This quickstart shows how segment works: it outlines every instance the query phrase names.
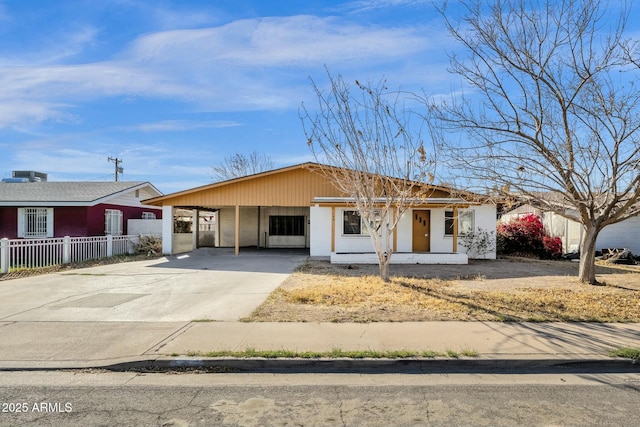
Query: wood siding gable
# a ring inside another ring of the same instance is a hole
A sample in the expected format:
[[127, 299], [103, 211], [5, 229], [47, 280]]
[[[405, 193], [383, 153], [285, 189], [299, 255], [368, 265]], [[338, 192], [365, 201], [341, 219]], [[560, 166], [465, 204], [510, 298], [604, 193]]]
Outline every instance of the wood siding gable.
[[313, 197], [320, 195], [331, 197], [337, 197], [342, 196], [323, 176], [300, 166], [299, 168], [284, 170], [278, 173], [258, 175], [244, 179], [234, 180], [201, 188], [197, 191], [184, 192], [149, 200], [143, 203], [156, 205], [216, 207], [229, 206], [309, 206]]

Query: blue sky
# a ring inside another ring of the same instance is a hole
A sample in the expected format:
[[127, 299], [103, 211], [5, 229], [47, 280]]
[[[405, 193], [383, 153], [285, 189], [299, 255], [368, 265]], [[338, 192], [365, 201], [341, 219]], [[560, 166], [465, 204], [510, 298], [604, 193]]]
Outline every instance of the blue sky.
[[430, 0], [357, 0], [353, 1], [289, 0], [51, 0], [44, 1], [0, 0], [0, 178], [11, 177], [11, 170], [35, 170], [48, 173], [50, 180], [112, 180], [114, 165], [106, 160], [111, 155], [123, 159], [124, 174], [121, 180], [150, 181], [166, 194], [211, 182], [211, 167], [234, 153], [256, 151], [269, 154], [279, 167], [311, 160], [297, 111], [303, 101], [310, 106], [314, 101], [310, 77], [321, 85], [326, 81], [325, 64], [335, 74], [342, 74], [347, 81], [388, 79], [389, 86], [436, 93], [448, 93], [460, 83], [458, 78], [447, 73], [448, 61], [446, 52], [455, 48]]
[[385, 75], [391, 86], [417, 89], [431, 87], [448, 89], [453, 78], [446, 72], [447, 60], [444, 48], [451, 42], [429, 1], [407, 0], [322, 1], [206, 0], [145, 1], [133, 0], [59, 0], [28, 2], [20, 0], [0, 0], [0, 178], [11, 177], [11, 170], [35, 170], [49, 173], [49, 180], [112, 180], [114, 165], [106, 160], [111, 155], [123, 159], [124, 174], [121, 180], [149, 181], [166, 193], [212, 182], [210, 167], [235, 152], [267, 152], [280, 167], [311, 160], [297, 112], [302, 102], [314, 103], [309, 77], [321, 84], [325, 79], [324, 66], [348, 79], [377, 80]]

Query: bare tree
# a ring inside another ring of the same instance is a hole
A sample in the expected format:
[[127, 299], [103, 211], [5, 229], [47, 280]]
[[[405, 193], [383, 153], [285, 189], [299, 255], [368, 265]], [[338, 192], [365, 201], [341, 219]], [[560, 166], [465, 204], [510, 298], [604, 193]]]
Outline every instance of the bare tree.
[[420, 182], [429, 176], [432, 181], [434, 176], [427, 171], [433, 166], [433, 159], [428, 159], [419, 132], [412, 132], [409, 127], [411, 113], [403, 104], [400, 92], [392, 92], [387, 89], [384, 81], [374, 84], [366, 85], [356, 81], [354, 86], [345, 83], [341, 76], [333, 77], [328, 73], [330, 89], [324, 93], [313, 81], [313, 87], [317, 96], [318, 108], [313, 114], [303, 105], [301, 115], [310, 150], [320, 164], [319, 169], [338, 190], [347, 196], [356, 208], [369, 235], [378, 258], [380, 277], [385, 281], [389, 281], [389, 265], [393, 250], [392, 235], [402, 214], [417, 201], [427, 196], [427, 186]]
[[[440, 10], [452, 35], [463, 47], [464, 56], [451, 55], [451, 67], [471, 88], [471, 92], [453, 95], [450, 100], [431, 104], [440, 126], [442, 139], [460, 172], [469, 178], [470, 185], [492, 185], [503, 194], [554, 212], [582, 224], [584, 231], [581, 246], [579, 280], [596, 285], [594, 257], [598, 233], [606, 226], [640, 214], [640, 92], [638, 88], [638, 70], [629, 54], [638, 44], [623, 37], [629, 10], [623, 5], [612, 5], [595, 0], [493, 0], [489, 3], [479, 0], [463, 2], [465, 16], [458, 25], [449, 17], [446, 5]], [[468, 137], [463, 143], [450, 143], [451, 132], [465, 131]]]
[[275, 168], [275, 163], [268, 154], [263, 154], [253, 151], [247, 155], [239, 153], [227, 157], [219, 164], [212, 167], [213, 176], [211, 177], [216, 181], [222, 181], [245, 176], [267, 171]]

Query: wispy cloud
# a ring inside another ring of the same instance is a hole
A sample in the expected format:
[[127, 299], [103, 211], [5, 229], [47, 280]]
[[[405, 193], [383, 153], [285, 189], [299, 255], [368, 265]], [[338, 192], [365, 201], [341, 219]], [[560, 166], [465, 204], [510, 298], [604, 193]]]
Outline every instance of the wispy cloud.
[[403, 6], [426, 5], [431, 4], [431, 0], [357, 0], [355, 1], [348, 2], [340, 6], [337, 10], [352, 12], [360, 12], [385, 8]]
[[111, 0], [111, 2], [117, 2], [119, 6], [128, 10], [133, 14], [138, 15], [153, 25], [156, 30], [164, 30], [199, 27], [217, 22], [221, 13], [215, 9], [215, 4], [201, 4], [196, 8], [190, 5], [186, 2], [181, 1], [174, 5], [170, 5], [165, 2], [133, 1], [129, 0]]
[[[356, 67], [360, 70], [427, 55], [428, 50], [438, 48], [439, 42], [430, 37], [420, 28], [389, 28], [361, 25], [338, 18], [323, 18], [304, 15], [300, 16], [239, 20], [221, 26], [201, 29], [163, 31], [142, 36], [136, 40], [123, 53], [104, 61], [79, 64], [0, 66], [0, 104], [4, 110], [14, 112], [0, 119], [0, 127], [27, 121], [66, 120], [73, 105], [105, 97], [135, 97], [175, 99], [208, 111], [239, 111], [297, 107], [301, 100], [301, 87], [308, 89], [307, 76], [314, 71], [318, 74], [324, 64], [343, 70]], [[189, 123], [168, 122], [148, 125], [143, 131], [174, 130]], [[90, 42], [96, 33], [89, 28], [75, 35], [77, 47]], [[71, 47], [68, 53], [60, 53], [60, 59], [75, 50]], [[0, 58], [0, 64], [7, 63]]]
[[[83, 25], [65, 29], [62, 33], [49, 34], [37, 43], [37, 48], [30, 50], [26, 49], [18, 54], [14, 54], [0, 57], [0, 66], [11, 67], [33, 67], [54, 65], [63, 63], [68, 60], [76, 58], [96, 43], [96, 41], [99, 31], [96, 27], [89, 25]], [[0, 22], [2, 22], [2, 12], [0, 7]]]
[[418, 28], [387, 28], [372, 26], [363, 26], [336, 18], [323, 18], [305, 15], [299, 16], [242, 20], [218, 27], [202, 29], [170, 31], [148, 35], [137, 40], [130, 51], [130, 56], [142, 62], [162, 63], [179, 59], [188, 59], [195, 62], [196, 66], [212, 65], [219, 61], [225, 66], [262, 66], [275, 67], [316, 65], [326, 63], [380, 60], [409, 55], [429, 47], [429, 42]]
[[221, 128], [241, 126], [243, 124], [232, 121], [202, 121], [180, 120], [168, 120], [152, 123], [146, 123], [135, 126], [126, 127], [125, 130], [149, 132], [185, 131], [212, 128]]

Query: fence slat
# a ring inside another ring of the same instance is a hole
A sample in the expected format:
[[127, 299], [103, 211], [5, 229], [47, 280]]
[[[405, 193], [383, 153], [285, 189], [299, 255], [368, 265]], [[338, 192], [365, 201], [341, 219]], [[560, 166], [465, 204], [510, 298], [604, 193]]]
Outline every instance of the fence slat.
[[[69, 262], [79, 262], [106, 257], [108, 253], [115, 255], [130, 253], [133, 246], [133, 242], [138, 236], [125, 235], [123, 236], [107, 236], [73, 237], [37, 239], [2, 239], [0, 247], [0, 273], [6, 273], [10, 270], [21, 268], [36, 268], [63, 264]], [[111, 240], [111, 247], [108, 251], [108, 240]]]

